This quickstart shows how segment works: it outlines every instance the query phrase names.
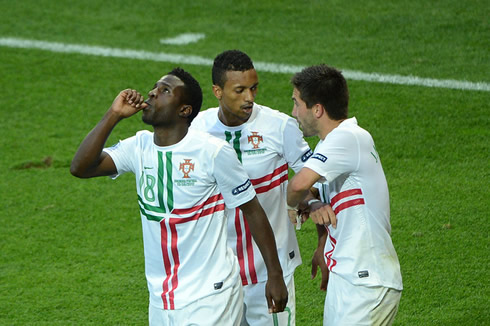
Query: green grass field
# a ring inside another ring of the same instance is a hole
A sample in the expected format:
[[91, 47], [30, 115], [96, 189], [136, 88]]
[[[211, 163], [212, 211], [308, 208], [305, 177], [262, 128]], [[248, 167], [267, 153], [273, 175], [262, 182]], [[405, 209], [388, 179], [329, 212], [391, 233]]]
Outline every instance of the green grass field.
[[[321, 1], [207, 1], [205, 5], [195, 1], [59, 1], [37, 0], [14, 1], [0, 0], [0, 38], [11, 38], [202, 57], [211, 60], [222, 50], [237, 48], [247, 52], [254, 61], [299, 66], [326, 63], [347, 71], [482, 83], [487, 91], [372, 82], [348, 78], [351, 98], [350, 112], [374, 137], [390, 187], [392, 237], [399, 256], [405, 288], [395, 325], [489, 325], [489, 243], [490, 93], [490, 8], [487, 1]], [[0, 45], [0, 209], [0, 325], [146, 325], [148, 297], [144, 275], [142, 234], [132, 174], [113, 181], [108, 178], [80, 180], [69, 175], [69, 164], [81, 140], [100, 119], [119, 91], [130, 86], [145, 94], [161, 76], [179, 64], [199, 79], [204, 91], [204, 108], [218, 105], [211, 92], [210, 65], [98, 56]], [[313, 224], [307, 223], [298, 233], [304, 263], [296, 272], [297, 326], [322, 325], [324, 293], [319, 290], [319, 280], [310, 281], [310, 257], [317, 240]], [[290, 79], [291, 73], [259, 71], [260, 84], [257, 102], [290, 113], [292, 108]], [[109, 140], [110, 144], [134, 134], [138, 129], [147, 128], [137, 116], [119, 123]], [[185, 45], [161, 45], [160, 40], [184, 33], [205, 33], [205, 39]], [[318, 139], [308, 139], [313, 147]]]

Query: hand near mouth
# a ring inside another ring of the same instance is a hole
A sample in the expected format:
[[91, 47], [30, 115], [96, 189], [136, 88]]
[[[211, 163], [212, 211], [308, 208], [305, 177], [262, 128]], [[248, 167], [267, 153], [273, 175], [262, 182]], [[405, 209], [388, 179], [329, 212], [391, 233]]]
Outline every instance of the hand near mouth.
[[142, 110], [148, 107], [150, 105], [144, 101], [144, 97], [140, 93], [135, 90], [131, 89], [127, 89], [120, 92], [113, 102], [110, 109], [114, 113], [120, 116], [120, 118], [125, 118], [129, 117]]

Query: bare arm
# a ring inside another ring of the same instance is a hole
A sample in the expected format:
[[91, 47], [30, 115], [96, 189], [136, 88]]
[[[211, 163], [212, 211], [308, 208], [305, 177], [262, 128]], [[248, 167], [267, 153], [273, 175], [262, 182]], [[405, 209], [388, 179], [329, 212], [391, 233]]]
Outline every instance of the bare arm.
[[288, 295], [286, 286], [283, 279], [283, 274], [277, 254], [277, 249], [273, 232], [266, 215], [257, 198], [255, 196], [252, 200], [240, 206], [240, 208], [248, 222], [251, 233], [260, 250], [266, 266], [268, 274], [268, 278], [266, 286], [266, 296], [269, 308], [269, 312], [275, 313], [284, 311], [288, 300]]
[[296, 207], [299, 203], [305, 199], [313, 185], [316, 181], [320, 179], [320, 175], [310, 169], [305, 167], [303, 168], [289, 181], [287, 189], [287, 202], [290, 207]]
[[[312, 186], [322, 177], [312, 170], [306, 167], [302, 169], [289, 181], [287, 189], [287, 202], [290, 207], [297, 207], [306, 198], [314, 198], [318, 195], [316, 190]], [[337, 223], [336, 217], [330, 205], [322, 203], [318, 201], [319, 202], [314, 203], [303, 209], [303, 213], [308, 213], [313, 222], [317, 224], [330, 225], [331, 223], [333, 227], [336, 227]], [[303, 217], [303, 221], [307, 218]], [[301, 212], [301, 207], [299, 207]]]
[[80, 178], [89, 178], [99, 176], [105, 176], [117, 173], [116, 167], [110, 156], [102, 151], [106, 141], [116, 124], [123, 119], [131, 116], [147, 106], [143, 101], [143, 96], [134, 90], [127, 89], [120, 92], [113, 102], [111, 106], [102, 119], [88, 135], [84, 139], [78, 149], [72, 161], [70, 169], [71, 174]]
[[322, 278], [320, 285], [320, 290], [326, 291], [329, 277], [329, 271], [325, 262], [324, 251], [325, 244], [327, 239], [327, 233], [325, 227], [317, 224], [318, 242], [317, 247], [313, 253], [312, 262], [311, 278], [314, 279], [316, 276], [318, 268], [321, 270]]

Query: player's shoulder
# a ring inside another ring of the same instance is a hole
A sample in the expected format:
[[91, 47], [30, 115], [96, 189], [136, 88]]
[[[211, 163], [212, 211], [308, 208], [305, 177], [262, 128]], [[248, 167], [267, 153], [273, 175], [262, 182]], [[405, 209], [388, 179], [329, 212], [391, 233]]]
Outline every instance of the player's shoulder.
[[255, 108], [253, 109], [256, 109], [261, 116], [265, 116], [272, 119], [285, 120], [292, 119], [289, 115], [276, 109], [271, 108], [267, 106], [255, 103], [254, 102]]
[[199, 129], [195, 129], [191, 128], [193, 129], [189, 129], [189, 133], [191, 133], [194, 140], [199, 140], [199, 145], [204, 147], [203, 148], [203, 149], [208, 150], [213, 149], [218, 150], [225, 146], [229, 145], [226, 141], [215, 136], [205, 131]]
[[144, 129], [136, 132], [136, 133], [132, 138], [138, 143], [143, 143], [141, 144], [148, 143], [153, 143], [153, 132], [152, 132], [148, 130]]
[[323, 143], [323, 147], [327, 148], [334, 144], [341, 144], [347, 148], [356, 148], [367, 140], [372, 139], [372, 138], [369, 132], [359, 126], [355, 117], [353, 117], [343, 121], [326, 136]]
[[136, 132], [136, 136], [139, 137], [145, 138], [148, 137], [153, 137], [153, 132], [149, 131], [150, 130], [142, 129], [144, 130], [140, 130]]
[[191, 126], [193, 125], [204, 124], [215, 121], [218, 114], [219, 107], [212, 107], [214, 108], [209, 108], [205, 110], [199, 112], [197, 116], [194, 119], [191, 124]]
[[334, 135], [351, 136], [351, 137], [355, 136], [364, 135], [370, 135], [370, 133], [366, 130], [358, 125], [356, 117], [352, 117], [345, 120], [341, 122], [339, 126], [333, 130], [331, 134]]
[[271, 132], [274, 132], [274, 130], [281, 133], [285, 130], [286, 126], [288, 125], [299, 128], [295, 119], [284, 113], [278, 110], [262, 105], [255, 103], [254, 108], [256, 111], [256, 115], [254, 120], [255, 124], [264, 127]]
[[257, 109], [256, 121], [256, 125], [260, 130], [265, 130], [269, 133], [273, 134], [282, 135], [287, 132], [291, 135], [303, 135], [296, 120], [287, 114], [285, 113], [260, 104], [255, 104], [255, 108]]

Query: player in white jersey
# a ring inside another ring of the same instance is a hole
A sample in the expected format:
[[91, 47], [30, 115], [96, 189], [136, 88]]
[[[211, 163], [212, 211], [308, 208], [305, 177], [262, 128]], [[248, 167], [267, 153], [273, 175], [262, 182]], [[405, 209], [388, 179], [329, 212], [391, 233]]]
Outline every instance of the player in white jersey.
[[289, 116], [276, 110], [254, 103], [255, 97], [258, 87], [258, 78], [251, 59], [243, 51], [231, 50], [220, 54], [215, 58], [212, 71], [213, 91], [219, 102], [219, 107], [200, 112], [192, 122], [191, 129], [203, 130], [229, 142], [235, 150], [238, 158], [246, 170], [255, 189], [258, 198], [268, 217], [273, 230], [278, 249], [278, 254], [284, 274], [285, 281], [288, 286], [289, 297], [286, 311], [276, 316], [270, 316], [267, 312], [267, 304], [262, 295], [267, 277], [265, 266], [257, 246], [250, 236], [250, 231], [242, 212], [238, 209], [230, 209], [228, 213], [230, 217], [228, 221], [228, 243], [238, 257], [242, 282], [245, 296], [245, 312], [242, 325], [273, 325], [275, 317], [279, 325], [295, 325], [294, 271], [296, 267], [302, 263], [293, 224], [289, 220], [286, 207], [286, 191], [288, 176], [288, 167], [298, 172], [312, 153], [301, 132], [296, 121]]
[[[132, 171], [136, 177], [136, 185], [143, 229], [145, 268], [150, 298], [149, 325], [238, 325], [242, 316], [243, 296], [240, 283], [238, 263], [231, 250], [227, 247], [225, 207], [238, 207], [247, 213], [247, 223], [267, 262], [268, 284], [266, 294], [271, 313], [283, 311], [287, 302], [287, 290], [282, 278], [282, 274], [271, 227], [258, 201], [248, 176], [240, 164], [232, 147], [224, 141], [203, 132], [188, 129], [189, 124], [199, 111], [202, 101], [202, 93], [199, 84], [191, 75], [178, 67], [158, 81], [149, 93], [149, 99], [145, 102], [140, 94], [133, 90], [124, 90], [118, 95], [102, 120], [86, 137], [80, 146], [72, 162], [71, 173], [77, 177], [116, 176]], [[134, 114], [143, 109], [143, 121], [153, 126], [155, 132], [141, 131], [109, 148], [103, 148], [109, 134], [119, 121]]]
[[306, 137], [316, 135], [321, 139], [311, 157], [300, 172], [293, 177], [288, 186], [288, 204], [296, 206], [315, 182], [329, 183], [322, 192], [324, 201], [330, 202], [337, 218], [337, 228], [332, 228], [327, 220], [316, 220], [315, 222], [326, 225], [321, 236], [328, 237], [324, 249], [324, 254], [330, 273], [324, 312], [324, 325], [391, 325], [396, 314], [402, 290], [402, 282], [399, 263], [390, 235], [391, 230], [388, 187], [378, 154], [371, 136], [367, 131], [359, 127], [355, 118], [348, 119], [348, 90], [346, 81], [339, 71], [325, 65], [307, 67], [291, 79], [294, 87], [292, 99], [294, 103], [293, 114], [298, 120]]

